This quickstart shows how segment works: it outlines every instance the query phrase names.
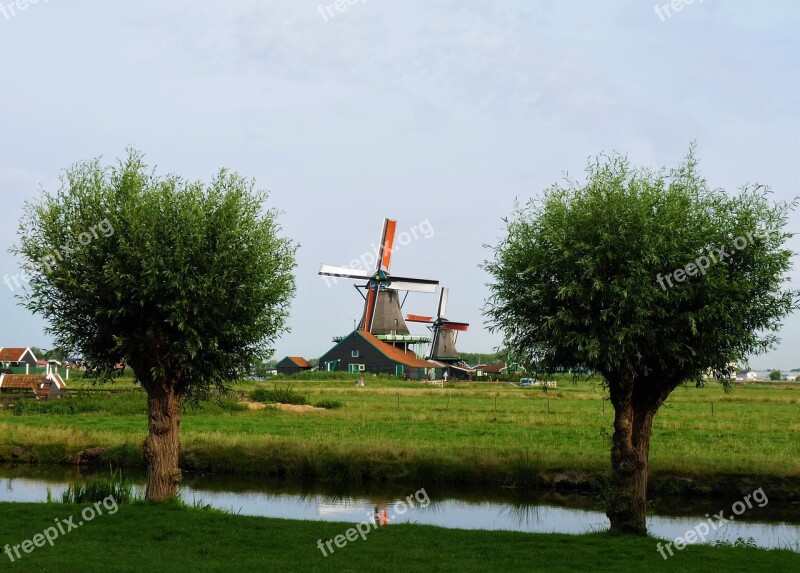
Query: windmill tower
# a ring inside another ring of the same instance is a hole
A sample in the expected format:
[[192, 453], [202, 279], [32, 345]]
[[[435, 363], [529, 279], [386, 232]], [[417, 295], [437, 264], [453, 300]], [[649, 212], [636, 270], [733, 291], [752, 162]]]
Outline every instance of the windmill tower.
[[469, 323], [451, 321], [446, 318], [448, 295], [448, 289], [442, 287], [436, 319], [428, 316], [410, 315], [406, 316], [408, 321], [428, 324], [432, 333], [432, 337], [428, 359], [443, 362], [460, 362], [460, 357], [456, 348], [457, 333], [461, 331], [467, 331]]
[[401, 292], [417, 292], [434, 293], [439, 280], [390, 275], [389, 273], [396, 227], [396, 220], [384, 219], [382, 234], [374, 271], [348, 268], [322, 264], [318, 275], [359, 280], [367, 280], [365, 284], [355, 285], [364, 299], [364, 306], [358, 326], [358, 330], [366, 331], [387, 342], [407, 349], [409, 345], [427, 342], [427, 338], [411, 335], [402, 314]]

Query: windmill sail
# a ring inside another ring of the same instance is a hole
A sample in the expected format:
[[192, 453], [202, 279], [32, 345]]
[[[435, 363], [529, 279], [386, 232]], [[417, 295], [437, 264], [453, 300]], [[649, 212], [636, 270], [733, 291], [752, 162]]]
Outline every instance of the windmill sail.
[[436, 318], [411, 314], [406, 317], [407, 321], [429, 324], [432, 332], [432, 337], [428, 359], [440, 361], [458, 361], [460, 357], [456, 348], [456, 333], [462, 331], [468, 331], [469, 323], [451, 321], [446, 318], [447, 307], [449, 295], [449, 289], [444, 287], [441, 290]]
[[401, 310], [399, 291], [432, 293], [436, 291], [438, 280], [413, 277], [390, 275], [390, 268], [397, 221], [386, 218], [384, 220], [376, 264], [374, 271], [362, 270], [323, 264], [318, 274], [325, 276], [368, 281], [363, 286], [367, 291], [365, 298], [364, 307], [358, 329], [364, 330], [376, 335], [406, 335], [410, 334]]

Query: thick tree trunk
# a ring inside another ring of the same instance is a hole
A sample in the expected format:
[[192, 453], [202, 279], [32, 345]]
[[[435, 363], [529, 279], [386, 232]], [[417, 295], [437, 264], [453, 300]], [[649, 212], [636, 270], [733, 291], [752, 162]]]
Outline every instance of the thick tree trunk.
[[606, 513], [610, 521], [612, 531], [625, 534], [646, 535], [646, 512], [649, 456], [649, 443], [654, 415], [670, 391], [664, 386], [654, 389], [652, 380], [638, 380], [627, 374], [609, 382], [610, 398], [615, 410], [614, 430], [611, 453], [612, 471], [612, 490], [610, 494]]
[[144, 443], [144, 452], [148, 465], [148, 473], [146, 498], [151, 501], [161, 501], [174, 497], [177, 492], [177, 487], [181, 480], [179, 465], [180, 445], [180, 419], [181, 397], [173, 386], [154, 384], [147, 387], [149, 412], [149, 433]]

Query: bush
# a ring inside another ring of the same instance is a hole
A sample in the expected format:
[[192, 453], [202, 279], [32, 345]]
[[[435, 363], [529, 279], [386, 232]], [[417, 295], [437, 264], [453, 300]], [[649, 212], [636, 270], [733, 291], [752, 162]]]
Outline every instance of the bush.
[[345, 405], [342, 402], [334, 400], [323, 400], [313, 405], [317, 408], [331, 409], [333, 410], [342, 408]]
[[288, 386], [280, 388], [276, 385], [271, 389], [260, 388], [251, 392], [250, 397], [253, 401], [269, 403], [278, 403], [299, 405], [303, 405], [307, 404], [306, 397], [295, 390], [290, 383]]

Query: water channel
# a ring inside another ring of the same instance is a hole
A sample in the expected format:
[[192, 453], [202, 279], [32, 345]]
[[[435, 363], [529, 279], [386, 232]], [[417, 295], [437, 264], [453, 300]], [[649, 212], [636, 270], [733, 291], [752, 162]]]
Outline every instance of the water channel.
[[[273, 480], [191, 475], [185, 475], [180, 492], [186, 502], [208, 505], [244, 515], [356, 523], [373, 520], [389, 524], [414, 523], [450, 528], [568, 533], [576, 534], [607, 529], [608, 521], [598, 500], [592, 496], [496, 490], [492, 492], [455, 490], [433, 485], [422, 488], [392, 486], [333, 489], [317, 484], [289, 484]], [[762, 496], [754, 496], [749, 509], [740, 499], [724, 500], [669, 500], [669, 505], [657, 502], [654, 514], [648, 517], [648, 530], [654, 536], [666, 539], [679, 537], [703, 523], [712, 523], [706, 542], [752, 540], [760, 547], [800, 550], [800, 505], [783, 502], [768, 503], [768, 491]], [[47, 500], [48, 489], [57, 500], [69, 483], [81, 482], [91, 476], [70, 468], [50, 467], [0, 467], [0, 502], [41, 502]], [[144, 475], [130, 474], [140, 492], [144, 487]], [[721, 510], [725, 519], [734, 518], [723, 525], [715, 517]]]

